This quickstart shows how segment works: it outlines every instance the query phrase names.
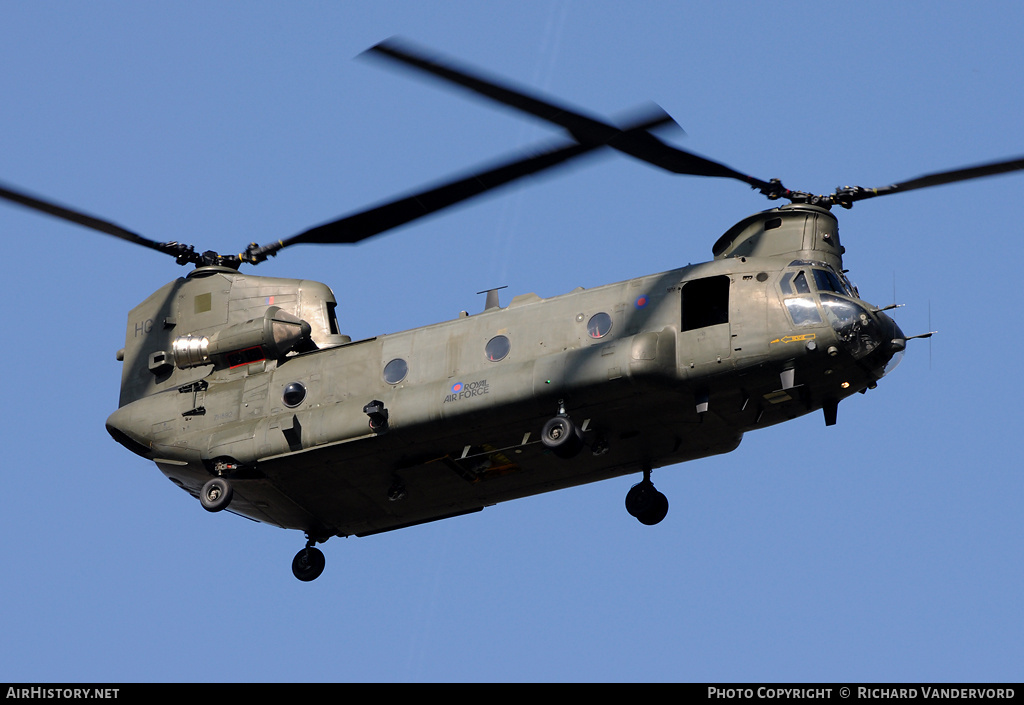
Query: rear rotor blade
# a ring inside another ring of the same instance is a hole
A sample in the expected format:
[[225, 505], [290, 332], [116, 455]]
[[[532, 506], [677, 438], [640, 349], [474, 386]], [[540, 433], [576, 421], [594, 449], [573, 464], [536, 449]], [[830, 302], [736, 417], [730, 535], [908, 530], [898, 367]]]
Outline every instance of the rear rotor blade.
[[[537, 148], [527, 157], [517, 156], [456, 179], [336, 220], [315, 227], [283, 240], [250, 250], [242, 258], [253, 263], [264, 260], [286, 246], [305, 243], [332, 244], [353, 244], [408, 223], [512, 182], [518, 179], [550, 169], [605, 145], [595, 142], [586, 144], [564, 143]], [[639, 116], [636, 122], [621, 130], [616, 128], [614, 136], [653, 129], [672, 119], [660, 112]]]
[[28, 194], [0, 183], [0, 198], [33, 210], [71, 222], [174, 257], [179, 264], [219, 264], [236, 267], [239, 259], [233, 256], [225, 258], [213, 252], [198, 254], [192, 246], [176, 242], [159, 243], [107, 220], [95, 217], [79, 211]]
[[535, 156], [518, 159], [394, 201], [320, 225], [284, 240], [282, 246], [301, 243], [322, 243], [353, 244], [443, 209], [528, 175], [550, 168], [594, 149], [600, 145], [571, 144], [545, 150]]
[[146, 247], [162, 251], [163, 245], [124, 228], [109, 221], [94, 217], [81, 212], [40, 199], [0, 184], [0, 198], [36, 211], [44, 213]]

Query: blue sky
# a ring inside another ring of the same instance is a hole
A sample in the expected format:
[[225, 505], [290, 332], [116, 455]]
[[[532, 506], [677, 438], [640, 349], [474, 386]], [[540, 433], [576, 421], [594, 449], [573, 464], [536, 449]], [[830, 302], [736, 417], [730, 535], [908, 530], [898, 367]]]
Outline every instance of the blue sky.
[[[838, 213], [850, 276], [870, 302], [906, 304], [896, 318], [909, 335], [938, 328], [938, 337], [913, 343], [903, 364], [875, 390], [842, 403], [834, 428], [814, 415], [749, 435], [733, 454], [659, 470], [654, 477], [671, 502], [669, 517], [656, 527], [642, 527], [622, 509], [634, 476], [492, 507], [475, 515], [363, 539], [333, 539], [324, 546], [328, 569], [314, 584], [296, 582], [288, 566], [303, 537], [226, 514], [209, 515], [146, 462], [111, 441], [102, 424], [116, 406], [126, 311], [183, 272], [170, 258], [12, 207], [0, 206], [5, 305], [0, 516], [0, 681], [1020, 681], [1024, 675], [1022, 474], [1019, 456], [1021, 313], [1015, 266], [1023, 257], [1024, 175], [1017, 174], [876, 199]], [[107, 218], [157, 240], [179, 240], [225, 252], [280, 238], [556, 134], [552, 128], [355, 56], [383, 38], [399, 34], [602, 116], [654, 100], [686, 129], [674, 142], [760, 178], [781, 177], [790, 188], [827, 193], [838, 185], [880, 186], [928, 172], [1023, 154], [1024, 5], [1016, 2], [801, 3], [561, 2], [18, 2], [0, 1], [0, 179]], [[259, 268], [262, 275], [317, 279], [334, 287], [342, 330], [357, 338], [424, 325], [483, 307], [482, 288], [550, 296], [707, 260], [719, 234], [768, 203], [738, 182], [675, 176], [608, 154], [353, 247], [294, 247]]]

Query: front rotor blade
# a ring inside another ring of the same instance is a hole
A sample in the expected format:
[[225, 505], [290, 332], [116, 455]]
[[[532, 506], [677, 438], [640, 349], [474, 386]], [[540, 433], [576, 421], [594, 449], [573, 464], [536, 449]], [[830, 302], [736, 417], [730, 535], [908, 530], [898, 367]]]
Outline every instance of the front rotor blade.
[[390, 38], [363, 52], [367, 56], [377, 55], [389, 58], [470, 90], [500, 103], [520, 110], [562, 127], [569, 131], [580, 142], [594, 141], [605, 143], [619, 130], [614, 127], [576, 111], [556, 104], [548, 99], [528, 95], [523, 91], [500, 83], [495, 79], [472, 74], [469, 69], [457, 66], [449, 59], [442, 61], [427, 56], [424, 52], [399, 38]]
[[1024, 158], [1019, 157], [1012, 160], [988, 163], [980, 165], [926, 175], [887, 187], [891, 191], [905, 191], [957, 182], [1001, 174], [1024, 169]]
[[860, 187], [849, 187], [838, 189], [833, 198], [836, 202], [847, 207], [854, 202], [874, 197], [991, 176], [1017, 171], [1024, 170], [1024, 158], [1017, 158], [924, 175], [905, 181], [874, 189], [867, 189]]
[[649, 133], [635, 132], [625, 135], [614, 126], [588, 116], [576, 110], [559, 105], [549, 99], [539, 97], [477, 73], [446, 58], [442, 61], [425, 53], [404, 40], [392, 38], [366, 50], [365, 55], [387, 57], [473, 91], [478, 94], [533, 115], [564, 128], [581, 143], [600, 141], [624, 153], [677, 174], [734, 178], [775, 197], [782, 195], [780, 186], [740, 173], [725, 165], [669, 145]]

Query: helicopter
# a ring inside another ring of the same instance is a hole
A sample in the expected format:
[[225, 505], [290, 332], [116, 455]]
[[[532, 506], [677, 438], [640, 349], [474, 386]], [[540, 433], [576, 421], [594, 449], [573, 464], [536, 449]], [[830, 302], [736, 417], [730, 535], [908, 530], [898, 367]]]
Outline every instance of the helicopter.
[[[637, 110], [616, 125], [426, 52], [404, 40], [389, 38], [364, 55], [421, 72], [557, 126], [568, 136], [460, 177], [261, 246], [251, 242], [241, 253], [224, 255], [177, 242], [157, 242], [109, 221], [0, 184], [0, 199], [163, 253], [195, 269], [159, 289], [128, 312], [118, 404], [105, 426], [114, 440], [148, 461], [210, 512], [225, 511], [304, 534], [306, 542], [292, 560], [293, 575], [306, 583], [321, 576], [327, 562], [318, 545], [335, 536], [366, 536], [480, 511], [501, 502], [626, 475], [641, 475], [625, 497], [625, 510], [644, 525], [658, 524], [669, 514], [668, 498], [652, 483], [654, 470], [736, 449], [745, 433], [820, 411], [827, 426], [836, 425], [840, 401], [872, 389], [899, 363], [910, 340], [933, 334], [905, 335], [886, 311], [865, 301], [846, 275], [834, 206], [849, 208], [860, 200], [1024, 169], [1024, 157], [936, 173], [876, 188], [843, 187], [826, 196], [787, 189], [779, 179], [762, 180], [664, 142], [655, 132], [675, 121], [657, 106]], [[781, 206], [753, 214], [730, 227], [712, 246], [713, 260], [549, 298], [520, 293], [502, 307], [497, 289], [488, 291], [483, 311], [402, 332], [355, 341], [341, 331], [334, 294], [325, 283], [242, 273], [295, 244], [355, 244], [527, 176], [558, 167], [595, 150], [615, 150], [673, 174], [737, 179]]]

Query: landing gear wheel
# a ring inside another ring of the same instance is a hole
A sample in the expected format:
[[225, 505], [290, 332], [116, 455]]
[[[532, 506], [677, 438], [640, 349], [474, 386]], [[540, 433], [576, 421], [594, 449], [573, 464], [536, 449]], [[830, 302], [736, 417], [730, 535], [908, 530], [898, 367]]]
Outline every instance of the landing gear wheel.
[[648, 481], [643, 481], [633, 486], [628, 492], [625, 499], [625, 506], [628, 513], [632, 516], [637, 517], [652, 506], [654, 499], [654, 495], [658, 492], [654, 486]]
[[571, 458], [578, 454], [583, 446], [582, 431], [566, 416], [555, 416], [545, 423], [541, 433], [542, 444], [549, 449], [557, 456], [561, 458]]
[[215, 477], [206, 482], [200, 492], [200, 500], [204, 509], [211, 512], [217, 512], [222, 510], [230, 504], [233, 494], [233, 489], [230, 483], [226, 479], [219, 477]]
[[314, 580], [321, 575], [325, 567], [325, 556], [320, 550], [312, 546], [310, 546], [299, 551], [294, 558], [292, 564], [293, 573], [297, 579], [304, 582], [308, 582]]
[[667, 514], [669, 507], [667, 497], [655, 488], [649, 480], [644, 480], [631, 488], [626, 496], [625, 503], [627, 512], [646, 525], [654, 525], [663, 520]]
[[667, 497], [659, 491], [655, 491], [655, 495], [654, 500], [649, 508], [641, 513], [636, 517], [641, 524], [648, 525], [654, 525], [659, 523], [666, 517], [669, 507]]

